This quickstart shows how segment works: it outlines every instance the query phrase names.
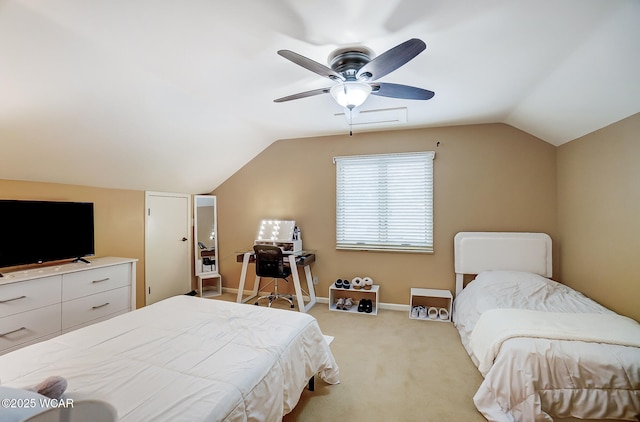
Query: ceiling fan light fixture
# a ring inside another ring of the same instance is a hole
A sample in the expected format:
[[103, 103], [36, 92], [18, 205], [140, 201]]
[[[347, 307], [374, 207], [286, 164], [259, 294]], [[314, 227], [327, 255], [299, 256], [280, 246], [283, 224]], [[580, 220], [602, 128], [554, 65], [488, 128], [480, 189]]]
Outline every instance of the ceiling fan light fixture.
[[372, 91], [371, 85], [358, 81], [347, 81], [336, 85], [331, 88], [330, 93], [339, 105], [347, 109], [352, 109], [358, 107], [364, 103]]

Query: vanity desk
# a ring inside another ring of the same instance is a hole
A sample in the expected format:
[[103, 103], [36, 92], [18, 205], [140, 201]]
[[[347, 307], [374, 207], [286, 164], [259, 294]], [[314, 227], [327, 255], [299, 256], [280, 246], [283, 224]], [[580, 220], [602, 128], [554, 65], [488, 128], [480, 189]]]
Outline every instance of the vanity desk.
[[[297, 303], [297, 307], [300, 312], [306, 312], [316, 304], [317, 300], [316, 298], [310, 266], [315, 260], [315, 251], [302, 250], [299, 254], [289, 254], [285, 256], [285, 263], [288, 263], [292, 268], [303, 267], [310, 301], [305, 305], [304, 303], [300, 279], [297, 270], [292, 270], [292, 275], [295, 292], [295, 299]], [[245, 303], [259, 295], [258, 294], [260, 281], [259, 275], [255, 277], [254, 285], [250, 296], [243, 298], [243, 295], [249, 263], [255, 263], [255, 257], [253, 251], [237, 253], [236, 258], [237, 262], [242, 262], [242, 267], [236, 303]]]

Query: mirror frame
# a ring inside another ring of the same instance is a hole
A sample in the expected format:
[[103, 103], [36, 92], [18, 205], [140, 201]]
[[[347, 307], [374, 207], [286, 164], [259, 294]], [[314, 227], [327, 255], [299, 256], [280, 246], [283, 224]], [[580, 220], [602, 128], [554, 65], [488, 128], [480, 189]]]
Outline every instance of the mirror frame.
[[[194, 195], [193, 213], [194, 223], [193, 222], [194, 232], [193, 236], [194, 242], [194, 268], [196, 276], [205, 275], [215, 275], [219, 274], [218, 243], [217, 216], [216, 196], [210, 195]], [[199, 229], [205, 225], [209, 226], [209, 222], [198, 221], [199, 217], [198, 208], [200, 204], [200, 207], [213, 205], [213, 219], [212, 223], [213, 233], [213, 239], [208, 239], [206, 242], [199, 238]], [[213, 244], [213, 246], [204, 246], [210, 252], [213, 248], [213, 255], [207, 255], [210, 260], [212, 256], [215, 263], [211, 270], [205, 270], [203, 263], [203, 250], [199, 245], [199, 241], [207, 245]]]

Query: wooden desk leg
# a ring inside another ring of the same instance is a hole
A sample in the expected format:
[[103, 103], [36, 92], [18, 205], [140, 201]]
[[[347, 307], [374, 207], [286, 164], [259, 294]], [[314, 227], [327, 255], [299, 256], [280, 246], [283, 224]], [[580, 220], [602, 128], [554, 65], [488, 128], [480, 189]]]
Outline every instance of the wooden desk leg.
[[317, 301], [315, 293], [311, 271], [309, 265], [305, 265], [304, 267], [306, 282], [307, 280], [308, 291], [310, 296], [310, 300], [308, 304], [307, 304], [305, 308], [305, 312], [315, 305]]
[[300, 281], [296, 264], [296, 257], [292, 254], [288, 256], [291, 269], [292, 269], [291, 273], [293, 278], [295, 291], [296, 295], [296, 300], [298, 304], [298, 310], [301, 312], [306, 312], [306, 309], [304, 303]]
[[251, 252], [244, 253], [243, 262], [237, 296], [236, 303], [244, 303], [243, 298], [243, 294], [247, 271], [250, 259]]

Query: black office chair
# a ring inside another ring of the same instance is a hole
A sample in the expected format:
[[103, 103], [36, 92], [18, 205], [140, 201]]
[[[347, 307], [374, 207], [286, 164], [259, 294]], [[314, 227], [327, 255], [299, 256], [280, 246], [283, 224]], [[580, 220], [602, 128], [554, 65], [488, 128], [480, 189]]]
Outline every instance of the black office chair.
[[288, 278], [291, 274], [291, 267], [285, 266], [283, 252], [279, 247], [270, 245], [254, 245], [256, 275], [260, 277], [270, 277], [273, 279], [274, 291], [268, 295], [262, 296], [256, 300], [255, 305], [259, 305], [259, 301], [265, 299], [269, 299], [269, 308], [274, 301], [280, 299], [288, 301], [291, 308], [295, 308], [292, 295], [282, 294], [278, 293], [278, 280], [282, 279], [288, 282]]

